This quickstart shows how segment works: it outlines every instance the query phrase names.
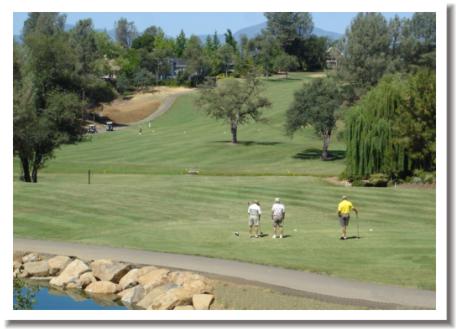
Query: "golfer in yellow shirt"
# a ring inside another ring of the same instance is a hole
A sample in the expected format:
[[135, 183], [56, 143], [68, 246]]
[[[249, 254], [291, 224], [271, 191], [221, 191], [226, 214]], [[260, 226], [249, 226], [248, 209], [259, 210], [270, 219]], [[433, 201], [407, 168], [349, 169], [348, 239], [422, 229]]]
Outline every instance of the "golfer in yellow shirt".
[[339, 203], [338, 208], [338, 215], [341, 228], [341, 232], [342, 234], [340, 238], [341, 240], [345, 240], [347, 239], [346, 230], [347, 232], [347, 227], [349, 223], [351, 209], [352, 210], [358, 215], [358, 211], [353, 205], [347, 198], [347, 196], [342, 196], [342, 201]]

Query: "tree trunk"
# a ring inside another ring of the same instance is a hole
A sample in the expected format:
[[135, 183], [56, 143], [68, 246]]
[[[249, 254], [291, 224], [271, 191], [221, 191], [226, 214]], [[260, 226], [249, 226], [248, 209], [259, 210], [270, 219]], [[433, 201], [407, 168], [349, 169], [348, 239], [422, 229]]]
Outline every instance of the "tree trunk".
[[237, 124], [236, 122], [232, 122], [231, 124], [231, 128], [232, 142], [233, 144], [237, 144], [238, 143], [237, 138]]
[[41, 164], [42, 156], [40, 155], [35, 154], [35, 158], [33, 164], [32, 172], [32, 176], [31, 178], [33, 183], [37, 183], [38, 170]]
[[328, 151], [330, 140], [330, 134], [326, 133], [324, 134], [323, 135], [323, 146], [321, 158], [323, 160], [327, 160], [329, 159], [329, 155]]
[[22, 168], [23, 176], [23, 180], [26, 182], [31, 182], [30, 170], [29, 165], [29, 161], [27, 157], [20, 157]]

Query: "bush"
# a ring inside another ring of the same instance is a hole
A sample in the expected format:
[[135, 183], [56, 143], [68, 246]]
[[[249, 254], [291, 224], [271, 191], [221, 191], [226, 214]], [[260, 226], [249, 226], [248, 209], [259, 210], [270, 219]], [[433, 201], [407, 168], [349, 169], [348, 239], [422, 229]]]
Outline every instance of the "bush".
[[389, 179], [389, 177], [385, 174], [379, 173], [375, 173], [377, 174], [372, 174], [369, 179], [369, 182], [372, 186], [377, 187], [386, 187], [388, 183]]

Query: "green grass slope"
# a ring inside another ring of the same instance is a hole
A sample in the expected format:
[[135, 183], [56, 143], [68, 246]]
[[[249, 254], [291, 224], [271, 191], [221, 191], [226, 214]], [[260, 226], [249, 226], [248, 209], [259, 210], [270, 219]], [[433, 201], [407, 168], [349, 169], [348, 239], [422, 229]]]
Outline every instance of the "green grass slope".
[[[269, 123], [250, 123], [239, 127], [239, 146], [229, 143], [231, 137], [228, 124], [221, 121], [217, 122], [196, 109], [194, 102], [196, 95], [192, 94], [183, 96], [178, 99], [171, 110], [153, 122], [150, 130], [147, 124], [142, 125], [143, 135], [138, 134], [139, 126], [92, 136], [90, 141], [65, 147], [56, 152], [56, 158], [49, 162], [43, 172], [74, 173], [87, 172], [88, 169], [102, 173], [174, 174], [182, 173], [191, 168], [200, 169], [200, 174], [213, 175], [288, 175], [292, 174], [305, 175], [336, 176], [343, 170], [343, 159], [322, 163], [319, 158], [322, 143], [311, 128], [304, 129], [292, 139], [284, 135], [284, 127], [285, 114], [296, 90], [309, 78], [303, 74], [294, 74], [287, 81], [282, 78], [265, 81], [265, 93], [272, 102], [272, 107], [263, 111]], [[335, 150], [338, 155], [343, 155], [345, 148], [344, 143], [333, 140], [329, 150]]]

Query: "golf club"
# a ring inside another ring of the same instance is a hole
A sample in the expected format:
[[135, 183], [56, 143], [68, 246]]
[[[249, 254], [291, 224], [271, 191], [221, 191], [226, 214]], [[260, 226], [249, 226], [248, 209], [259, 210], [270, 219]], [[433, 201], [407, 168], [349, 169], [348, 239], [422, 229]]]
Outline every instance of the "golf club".
[[358, 213], [356, 213], [357, 223], [357, 238], [360, 239], [359, 230], [359, 220]]

